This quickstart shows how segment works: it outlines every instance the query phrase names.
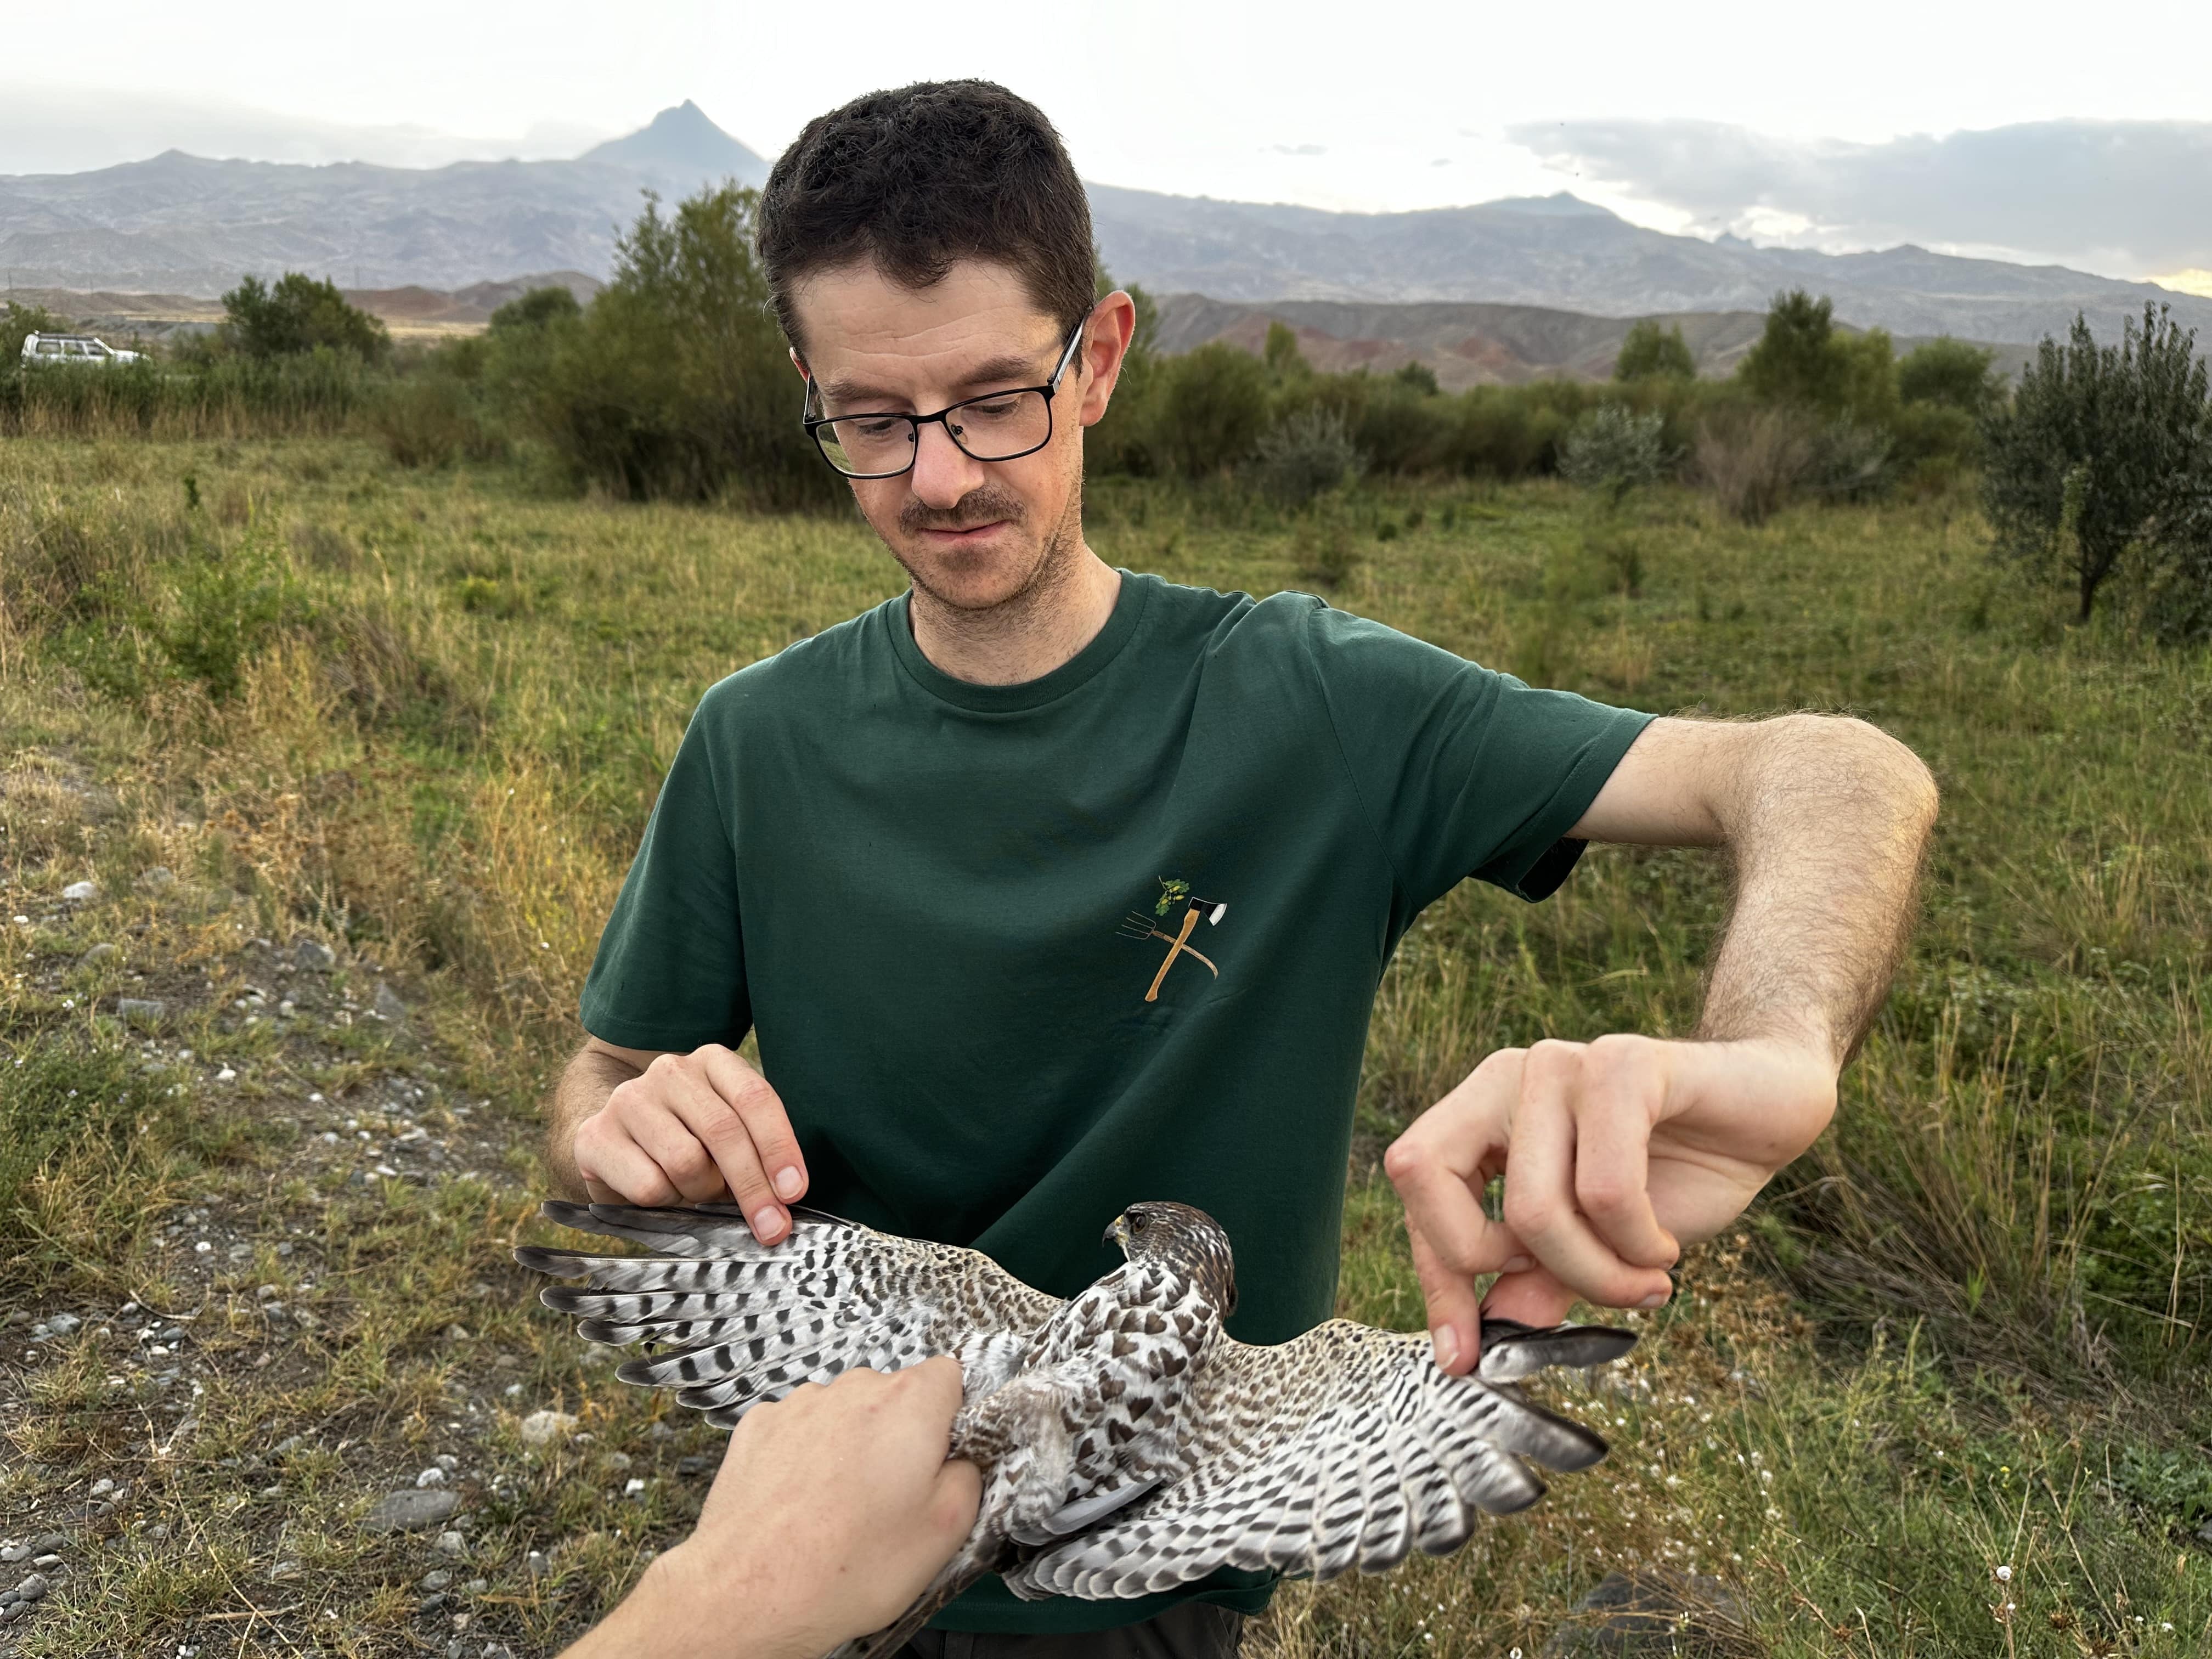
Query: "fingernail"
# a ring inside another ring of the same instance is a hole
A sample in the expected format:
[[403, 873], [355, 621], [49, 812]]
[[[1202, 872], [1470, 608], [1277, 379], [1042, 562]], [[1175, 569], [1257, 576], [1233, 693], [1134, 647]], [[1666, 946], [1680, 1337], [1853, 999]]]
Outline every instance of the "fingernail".
[[797, 1167], [787, 1166], [774, 1176], [774, 1187], [778, 1195], [787, 1200], [796, 1199], [803, 1189], [804, 1179]]
[[1639, 1305], [1645, 1309], [1652, 1309], [1659, 1307], [1667, 1303], [1669, 1298], [1669, 1293], [1665, 1291], [1656, 1291], [1645, 1297]]
[[781, 1211], [772, 1206], [763, 1206], [751, 1217], [750, 1226], [757, 1238], [763, 1239], [781, 1230], [783, 1217]]
[[1436, 1362], [1439, 1368], [1448, 1370], [1456, 1363], [1460, 1351], [1460, 1343], [1455, 1329], [1448, 1324], [1435, 1329], [1432, 1333]]
[[1504, 1273], [1515, 1273], [1527, 1271], [1534, 1266], [1533, 1259], [1526, 1255], [1517, 1255], [1509, 1258], [1500, 1270]]

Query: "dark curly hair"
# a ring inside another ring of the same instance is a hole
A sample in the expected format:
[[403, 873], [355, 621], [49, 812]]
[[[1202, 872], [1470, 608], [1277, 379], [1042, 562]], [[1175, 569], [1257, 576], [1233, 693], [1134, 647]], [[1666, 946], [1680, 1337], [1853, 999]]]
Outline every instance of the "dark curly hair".
[[808, 274], [868, 258], [891, 280], [916, 290], [933, 285], [961, 258], [981, 258], [1008, 266], [1019, 275], [1038, 307], [1071, 330], [1094, 303], [1096, 264], [1088, 200], [1056, 131], [1036, 106], [993, 82], [962, 79], [869, 93], [811, 121], [776, 161], [761, 198], [757, 217], [759, 252], [778, 321], [790, 342], [803, 350], [792, 300], [794, 287]]

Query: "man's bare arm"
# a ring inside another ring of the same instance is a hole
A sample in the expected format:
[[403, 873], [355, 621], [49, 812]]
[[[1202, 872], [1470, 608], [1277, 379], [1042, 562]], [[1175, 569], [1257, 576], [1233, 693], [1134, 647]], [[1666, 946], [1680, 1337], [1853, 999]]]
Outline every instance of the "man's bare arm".
[[708, 1044], [688, 1054], [625, 1048], [589, 1036], [566, 1068], [550, 1103], [546, 1161], [556, 1186], [574, 1198], [651, 1205], [684, 1204], [728, 1199], [742, 1206], [757, 1237], [774, 1243], [789, 1231], [788, 1204], [804, 1194], [808, 1182], [804, 1162], [782, 1103], [773, 1088], [739, 1054], [720, 1044]]
[[1722, 847], [1733, 864], [1735, 902], [1711, 966], [1700, 1038], [1774, 1037], [1830, 1048], [1838, 1066], [1856, 1047], [1885, 997], [1916, 921], [1918, 880], [1938, 799], [1929, 769], [1901, 743], [1860, 720], [1799, 714], [1753, 722], [1655, 721], [1631, 750], [1571, 834], [1576, 838], [1631, 844]]
[[[1392, 1146], [1384, 1166], [1403, 1197], [1440, 1365], [1461, 1372], [1474, 1364], [1480, 1319], [1475, 1279], [1498, 1273], [1486, 1304], [1493, 1313], [1536, 1324], [1555, 1322], [1578, 1296], [1612, 1306], [1657, 1305], [1682, 1243], [1708, 1237], [1735, 1219], [1775, 1171], [1811, 1146], [1833, 1115], [1838, 1073], [1881, 1002], [1915, 917], [1918, 874], [1937, 803], [1932, 778], [1905, 747], [1863, 721], [1791, 715], [1763, 722], [1655, 721], [1638, 739], [1572, 834], [1582, 839], [1724, 848], [1734, 866], [1736, 902], [1713, 960], [1698, 1041], [1619, 1034], [1497, 1051]], [[1504, 1176], [1503, 1222], [1485, 1216], [1480, 1194], [1495, 1176]]]

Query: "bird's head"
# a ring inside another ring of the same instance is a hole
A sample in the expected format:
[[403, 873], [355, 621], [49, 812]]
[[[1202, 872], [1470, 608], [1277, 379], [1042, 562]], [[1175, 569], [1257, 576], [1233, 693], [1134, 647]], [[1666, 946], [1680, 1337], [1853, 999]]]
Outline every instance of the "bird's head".
[[1118, 1245], [1129, 1261], [1157, 1264], [1197, 1282], [1224, 1316], [1236, 1311], [1237, 1297], [1232, 1253], [1227, 1233], [1212, 1217], [1194, 1206], [1160, 1200], [1132, 1205], [1113, 1220], [1102, 1242]]

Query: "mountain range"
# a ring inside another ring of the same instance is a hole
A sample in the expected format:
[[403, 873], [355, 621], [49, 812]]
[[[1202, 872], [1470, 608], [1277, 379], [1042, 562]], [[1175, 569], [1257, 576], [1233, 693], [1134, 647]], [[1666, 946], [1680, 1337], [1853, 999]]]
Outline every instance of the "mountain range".
[[[2149, 301], [2212, 337], [2212, 300], [2068, 270], [1944, 255], [1911, 246], [1841, 255], [1654, 232], [1566, 193], [1416, 212], [1365, 214], [1188, 198], [1091, 184], [1100, 253], [1115, 276], [1163, 295], [1200, 294], [1218, 301], [1471, 302], [1599, 314], [1759, 313], [1777, 291], [1799, 286], [1832, 297], [1838, 319], [1908, 337], [1948, 334], [1998, 343], [2027, 343], [2065, 330], [2078, 311], [2107, 339]], [[458, 289], [534, 270], [610, 275], [617, 237], [637, 216], [646, 190], [673, 201], [724, 178], [758, 185], [768, 164], [687, 100], [638, 131], [566, 161], [467, 161], [423, 170], [349, 162], [320, 166], [204, 159], [171, 149], [149, 160], [79, 173], [0, 176], [0, 260], [11, 285], [215, 295], [244, 274], [303, 270], [356, 289]]]

